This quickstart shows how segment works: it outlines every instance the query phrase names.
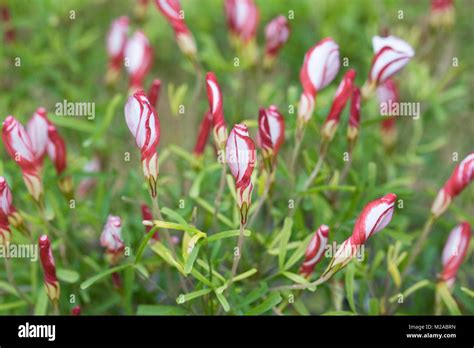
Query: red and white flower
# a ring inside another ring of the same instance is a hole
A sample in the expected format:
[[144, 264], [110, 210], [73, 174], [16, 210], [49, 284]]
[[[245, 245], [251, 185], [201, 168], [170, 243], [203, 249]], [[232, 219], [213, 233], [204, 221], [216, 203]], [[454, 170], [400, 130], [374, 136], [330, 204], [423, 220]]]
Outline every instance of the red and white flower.
[[337, 129], [340, 119], [341, 114], [347, 102], [352, 94], [353, 88], [353, 84], [356, 74], [356, 72], [352, 69], [347, 71], [337, 89], [331, 108], [323, 126], [321, 132], [322, 136], [325, 141], [331, 141]]
[[380, 231], [388, 225], [392, 218], [397, 197], [394, 193], [390, 193], [381, 198], [374, 200], [366, 205], [356, 221], [353, 230], [352, 235], [347, 239], [343, 243], [338, 249], [325, 272], [336, 271], [347, 265], [347, 264], [357, 252], [357, 247], [365, 244], [370, 237]]
[[316, 232], [315, 232], [308, 245], [305, 254], [305, 259], [299, 271], [301, 275], [305, 277], [309, 277], [312, 273], [316, 264], [320, 262], [324, 254], [324, 250], [327, 244], [329, 232], [329, 227], [326, 225], [321, 225]]
[[113, 83], [118, 77], [123, 62], [125, 49], [127, 42], [129, 27], [129, 18], [126, 16], [121, 16], [112, 22], [111, 26], [107, 35], [106, 43], [107, 51], [109, 58], [109, 65], [106, 80], [109, 83]]
[[438, 218], [448, 207], [452, 200], [464, 190], [474, 178], [474, 152], [472, 152], [456, 166], [452, 174], [443, 187], [438, 193], [431, 208], [431, 213]]
[[142, 31], [136, 31], [133, 35], [127, 42], [125, 49], [125, 65], [130, 77], [130, 88], [134, 91], [138, 89], [142, 89], [143, 81], [146, 75], [151, 68], [152, 62], [153, 51], [148, 39]]
[[129, 97], [125, 106], [125, 120], [130, 131], [135, 138], [136, 144], [140, 150], [144, 174], [149, 183], [150, 192], [152, 197], [156, 197], [156, 188], [158, 173], [158, 156], [156, 148], [158, 146], [160, 138], [160, 125], [158, 116], [155, 110], [151, 105], [144, 92], [140, 91]]
[[[379, 104], [380, 109], [384, 108], [388, 110], [387, 108], [393, 105], [393, 106], [399, 103], [399, 96], [398, 89], [396, 84], [393, 80], [389, 78], [382, 83], [377, 89], [377, 96]], [[389, 148], [392, 147], [396, 140], [397, 136], [397, 132], [396, 125], [394, 117], [387, 116], [381, 123], [381, 128], [382, 140], [385, 146]]]
[[53, 303], [59, 300], [60, 292], [60, 286], [58, 280], [56, 276], [56, 268], [54, 258], [52, 253], [51, 244], [49, 239], [47, 235], [42, 235], [39, 239], [39, 247], [40, 259], [43, 270], [44, 278], [44, 282], [47, 294], [49, 298]]
[[298, 108], [298, 116], [301, 121], [305, 123], [309, 120], [313, 112], [315, 100], [317, 92], [327, 86], [335, 77], [340, 68], [339, 55], [339, 48], [335, 41], [331, 38], [325, 38], [309, 50], [305, 55], [303, 65], [300, 71], [300, 80], [303, 87], [303, 92], [301, 96]]
[[241, 224], [245, 225], [247, 220], [247, 216], [251, 201], [251, 197], [253, 186], [251, 179], [256, 160], [255, 145], [249, 135], [247, 128], [244, 124], [235, 124], [229, 135], [226, 145], [226, 160], [228, 164], [235, 181], [235, 185], [237, 197], [237, 204], [239, 208], [241, 216]]
[[53, 163], [55, 167], [58, 176], [60, 176], [59, 181], [59, 187], [64, 194], [69, 198], [72, 198], [72, 193], [73, 189], [72, 180], [70, 176], [62, 176], [67, 167], [67, 156], [66, 145], [63, 138], [59, 134], [55, 126], [49, 123], [48, 130], [48, 139], [47, 150], [48, 156]]
[[184, 12], [181, 8], [179, 0], [155, 0], [156, 5], [160, 11], [166, 18], [172, 27], [174, 31], [177, 43], [183, 53], [187, 56], [194, 59], [197, 51], [195, 41], [185, 22], [184, 17]]
[[375, 88], [384, 82], [400, 70], [414, 57], [415, 53], [412, 47], [402, 39], [394, 36], [385, 36], [387, 37], [374, 36], [372, 40], [374, 52], [374, 56], [366, 85], [363, 88], [362, 92], [364, 96], [369, 96]]
[[151, 105], [156, 109], [158, 109], [158, 104], [159, 96], [161, 88], [161, 80], [157, 79], [154, 79], [151, 84], [148, 93], [148, 98]]
[[268, 109], [260, 108], [258, 120], [258, 129], [259, 145], [261, 146], [263, 153], [263, 157], [271, 162], [276, 158], [280, 147], [284, 141], [285, 133], [285, 123], [284, 118], [278, 110], [276, 106], [272, 105]]
[[455, 20], [455, 9], [453, 0], [431, 0], [431, 4], [430, 21], [431, 25], [438, 27], [448, 27], [452, 26]]
[[101, 246], [106, 248], [106, 254], [108, 259], [111, 264], [116, 264], [122, 256], [125, 247], [122, 240], [121, 231], [121, 219], [117, 216], [109, 215], [100, 238], [100, 242]]
[[[151, 210], [147, 204], [143, 203], [141, 205], [142, 219], [145, 220], [149, 221], [153, 221], [153, 216]], [[156, 241], [160, 239], [159, 236], [158, 231], [157, 231], [153, 234], [152, 239], [154, 241]], [[146, 225], [145, 228], [146, 233], [150, 232], [153, 227], [154, 226]]]
[[225, 0], [225, 10], [227, 21], [232, 37], [237, 39], [246, 44], [255, 39], [259, 18], [259, 11], [255, 4], [254, 0]]
[[45, 108], [39, 107], [30, 119], [26, 125], [26, 129], [31, 141], [32, 147], [36, 160], [41, 164], [46, 153], [47, 146], [48, 140], [48, 127], [50, 123], [47, 117], [47, 112]]
[[289, 38], [290, 32], [290, 28], [287, 20], [285, 16], [280, 15], [269, 22], [265, 28], [265, 37], [266, 41], [264, 61], [264, 65], [267, 69], [272, 66], [275, 59], [283, 45], [286, 43]]
[[8, 116], [3, 123], [2, 137], [6, 150], [9, 155], [20, 167], [22, 171], [24, 181], [30, 194], [31, 194], [36, 201], [40, 201], [43, 191], [43, 187], [40, 173], [41, 171], [41, 166], [35, 155], [30, 137], [23, 126], [12, 116]]
[[349, 143], [353, 146], [357, 139], [359, 135], [360, 122], [361, 100], [361, 95], [359, 87], [354, 86], [352, 93], [350, 112], [350, 116], [349, 118], [347, 136]]
[[9, 219], [12, 214], [16, 212], [16, 208], [12, 205], [12, 195], [9, 187], [4, 177], [0, 175], [0, 245], [4, 245], [8, 244], [11, 240], [11, 231], [9, 227], [10, 223]]
[[206, 111], [202, 120], [199, 127], [198, 136], [193, 152], [193, 153], [196, 157], [200, 157], [203, 153], [209, 136], [212, 125], [213, 120], [212, 119], [212, 113], [208, 111]]
[[207, 92], [209, 104], [209, 110], [212, 115], [213, 123], [213, 130], [215, 143], [217, 148], [221, 150], [225, 147], [227, 139], [227, 129], [224, 118], [223, 109], [223, 98], [221, 89], [213, 72], [208, 72], [206, 76], [206, 80]]
[[468, 222], [463, 222], [455, 227], [450, 233], [443, 250], [442, 257], [443, 270], [440, 276], [441, 280], [447, 283], [449, 287], [453, 286], [457, 272], [463, 261], [467, 253], [471, 236], [471, 228]]

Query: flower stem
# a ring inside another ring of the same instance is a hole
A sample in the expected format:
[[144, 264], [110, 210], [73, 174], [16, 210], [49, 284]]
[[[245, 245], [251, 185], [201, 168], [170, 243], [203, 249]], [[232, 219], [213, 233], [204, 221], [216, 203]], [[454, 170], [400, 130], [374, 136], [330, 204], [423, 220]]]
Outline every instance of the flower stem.
[[270, 288], [271, 291], [275, 291], [296, 290], [304, 290], [310, 288], [315, 287], [324, 283], [332, 277], [332, 275], [336, 272], [328, 272], [324, 274], [320, 277], [320, 278], [308, 284], [298, 284], [282, 286], [278, 286], [273, 288]]
[[32, 301], [27, 297], [19, 287], [16, 282], [15, 280], [13, 271], [10, 258], [5, 256], [4, 260], [7, 277], [7, 278], [9, 282], [13, 287], [16, 291], [18, 296], [24, 300], [30, 306], [34, 307], [34, 305]]
[[274, 170], [272, 170], [272, 171], [267, 177], [265, 182], [265, 186], [263, 194], [260, 197], [258, 201], [255, 209], [253, 212], [251, 219], [249, 221], [248, 225], [249, 229], [253, 224], [255, 221], [258, 214], [266, 200], [269, 194], [273, 181], [274, 174]]
[[245, 225], [241, 221], [240, 226], [240, 231], [238, 240], [237, 245], [237, 254], [234, 258], [232, 267], [231, 271], [231, 275], [228, 284], [228, 288], [230, 287], [233, 281], [233, 279], [237, 271], [238, 266], [242, 255], [242, 249], [244, 237], [244, 233]]
[[432, 226], [437, 218], [435, 216], [431, 214], [424, 226], [421, 234], [412, 250], [413, 250], [408, 260], [402, 273], [402, 279], [408, 272], [410, 267], [417, 257], [421, 251], [422, 247], [428, 236], [431, 231]]

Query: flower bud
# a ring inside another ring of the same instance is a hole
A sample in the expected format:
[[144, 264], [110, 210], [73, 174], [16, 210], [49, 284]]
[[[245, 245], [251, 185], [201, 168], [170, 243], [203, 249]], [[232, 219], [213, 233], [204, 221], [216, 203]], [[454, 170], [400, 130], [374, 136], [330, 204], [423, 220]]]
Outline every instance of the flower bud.
[[47, 294], [50, 300], [54, 302], [59, 300], [60, 292], [60, 286], [56, 276], [56, 268], [54, 258], [52, 252], [50, 241], [47, 235], [42, 235], [39, 239], [39, 248], [41, 264], [43, 269], [44, 278], [44, 282]]
[[264, 60], [263, 64], [265, 68], [269, 69], [273, 64], [278, 53], [282, 47], [287, 41], [289, 37], [290, 33], [290, 28], [287, 20], [285, 16], [280, 15], [268, 23], [265, 29], [265, 35], [266, 43]]
[[364, 97], [368, 97], [376, 87], [383, 83], [406, 65], [414, 55], [415, 53], [411, 46], [400, 38], [393, 36], [382, 37], [378, 36], [374, 36], [372, 40], [374, 52], [374, 56], [366, 85], [364, 85], [362, 92]]
[[338, 126], [341, 114], [344, 108], [352, 93], [353, 87], [353, 82], [357, 73], [352, 69], [347, 71], [337, 89], [331, 108], [323, 126], [321, 132], [324, 141], [331, 141], [333, 138]]
[[127, 39], [129, 28], [129, 20], [127, 16], [122, 16], [117, 19], [113, 21], [109, 30], [106, 41], [107, 53], [109, 57], [109, 65], [106, 77], [106, 83], [113, 84], [117, 79], [119, 75], [121, 67], [123, 63], [125, 48], [127, 43]]
[[360, 121], [361, 99], [361, 95], [359, 87], [354, 87], [352, 93], [350, 112], [350, 117], [349, 117], [347, 137], [350, 144], [353, 146], [357, 140], [359, 133]]
[[468, 222], [463, 222], [455, 227], [450, 233], [443, 250], [442, 259], [443, 269], [440, 278], [442, 281], [446, 282], [449, 287], [453, 287], [457, 272], [463, 261], [467, 253], [471, 236], [471, 228]]
[[158, 79], [154, 79], [151, 84], [150, 87], [148, 94], [148, 98], [151, 105], [151, 106], [155, 108], [155, 110], [158, 109], [158, 101], [161, 88], [161, 81]]
[[3, 176], [0, 176], [0, 245], [4, 245], [8, 244], [11, 240], [11, 235], [10, 224], [17, 228], [22, 224], [22, 220], [21, 216], [17, 211], [12, 202], [12, 194], [7, 182]]
[[42, 180], [40, 175], [41, 167], [36, 158], [32, 145], [31, 140], [23, 126], [12, 116], [8, 116], [3, 123], [2, 137], [6, 150], [9, 155], [20, 167], [22, 171], [24, 181], [29, 192], [38, 203], [41, 199], [43, 190]]
[[10, 11], [9, 7], [5, 4], [7, 3], [5, 2], [0, 5], [0, 20], [2, 23], [3, 28], [4, 32], [4, 41], [8, 44], [14, 42], [16, 34], [14, 26], [11, 20]]
[[[380, 109], [385, 108], [391, 105], [396, 105], [399, 101], [399, 97], [398, 90], [397, 86], [393, 80], [389, 78], [382, 83], [377, 89], [377, 97], [379, 104]], [[382, 141], [384, 145], [387, 149], [391, 149], [394, 145], [396, 141], [397, 137], [397, 132], [396, 125], [394, 117], [387, 116], [385, 120], [381, 122], [381, 129]]]
[[73, 189], [72, 180], [70, 176], [62, 176], [67, 166], [67, 155], [66, 146], [64, 141], [57, 131], [56, 127], [51, 124], [48, 127], [48, 137], [47, 152], [50, 159], [53, 163], [56, 169], [57, 175], [60, 176], [59, 181], [59, 187], [61, 191], [65, 194], [68, 199], [72, 198]]
[[[153, 221], [153, 216], [151, 211], [148, 205], [144, 203], [142, 204], [141, 205], [142, 219], [145, 220], [149, 221]], [[159, 236], [158, 232], [155, 232], [152, 237], [153, 242], [154, 241], [158, 241], [160, 239]], [[152, 228], [152, 226], [148, 226], [148, 224], [145, 228], [146, 233], [150, 232]]]
[[155, 0], [156, 5], [160, 11], [165, 17], [173, 28], [178, 45], [183, 53], [191, 59], [195, 59], [196, 53], [197, 51], [195, 41], [185, 22], [184, 17], [184, 13], [181, 8], [179, 0]]
[[80, 316], [81, 314], [81, 309], [80, 305], [76, 305], [78, 306], [73, 307], [71, 311], [71, 315], [74, 316]]
[[451, 176], [447, 181], [442, 189], [438, 193], [431, 208], [432, 213], [436, 218], [446, 211], [453, 198], [460, 194], [469, 184], [474, 178], [474, 152], [472, 152], [462, 161], [455, 168]]
[[269, 162], [270, 165], [273, 165], [273, 162], [277, 155], [280, 147], [284, 141], [285, 131], [285, 125], [284, 118], [278, 110], [276, 106], [272, 105], [268, 109], [260, 108], [258, 120], [258, 130], [259, 142], [263, 152], [264, 159]]
[[111, 265], [115, 264], [119, 261], [123, 254], [124, 248], [124, 244], [122, 240], [121, 231], [121, 219], [117, 216], [109, 215], [100, 238], [100, 242], [101, 246], [106, 248], [106, 257]]
[[332, 259], [325, 273], [332, 272], [336, 272], [347, 265], [357, 251], [357, 247], [364, 245], [369, 238], [387, 226], [391, 220], [393, 215], [395, 203], [397, 197], [394, 193], [390, 193], [381, 198], [374, 200], [366, 205], [356, 221], [353, 230], [352, 235], [341, 245]]
[[431, 0], [430, 24], [434, 27], [452, 27], [455, 21], [455, 10], [453, 0]]
[[125, 106], [125, 120], [130, 131], [135, 138], [136, 144], [141, 152], [141, 157], [144, 174], [149, 184], [150, 192], [152, 197], [156, 197], [156, 188], [158, 173], [158, 155], [156, 149], [159, 143], [160, 137], [160, 125], [158, 116], [155, 110], [150, 103], [142, 90], [129, 97]]
[[259, 18], [259, 12], [255, 4], [254, 0], [225, 0], [224, 4], [225, 6], [225, 12], [227, 19], [227, 23], [233, 39], [241, 42], [245, 45], [255, 39]]
[[226, 144], [226, 160], [233, 176], [235, 180], [235, 184], [237, 199], [237, 204], [239, 208], [241, 217], [241, 224], [245, 225], [247, 221], [247, 216], [251, 201], [251, 197], [253, 186], [251, 179], [256, 160], [255, 147], [253, 142], [249, 135], [247, 128], [244, 124], [236, 124], [231, 131]]
[[46, 153], [47, 146], [48, 140], [48, 127], [50, 123], [47, 118], [47, 112], [45, 108], [39, 107], [28, 122], [26, 128], [26, 129], [31, 141], [32, 147], [35, 157], [39, 164], [42, 164], [43, 159]]
[[225, 147], [227, 139], [227, 130], [224, 118], [223, 109], [223, 101], [222, 92], [215, 75], [212, 71], [206, 74], [206, 80], [207, 92], [209, 104], [209, 110], [212, 115], [213, 123], [213, 130], [215, 143], [217, 148], [221, 150]]
[[200, 124], [199, 128], [198, 137], [194, 148], [193, 153], [196, 157], [200, 157], [203, 154], [208, 138], [212, 124], [212, 114], [208, 111], [207, 111], [204, 116]]
[[317, 263], [319, 263], [322, 258], [328, 239], [329, 231], [329, 227], [326, 225], [321, 225], [318, 229], [314, 234], [309, 243], [305, 253], [305, 259], [299, 271], [302, 276], [306, 277], [310, 277]]
[[331, 38], [325, 38], [309, 50], [305, 55], [303, 65], [300, 71], [300, 80], [303, 87], [303, 91], [298, 108], [298, 116], [302, 123], [306, 123], [310, 118], [313, 112], [315, 100], [317, 92], [327, 86], [335, 77], [340, 68], [339, 55], [339, 48], [335, 41]]
[[132, 92], [142, 88], [144, 78], [150, 69], [152, 64], [153, 51], [148, 39], [143, 32], [137, 30], [127, 42], [125, 49], [125, 65], [130, 77], [130, 88]]

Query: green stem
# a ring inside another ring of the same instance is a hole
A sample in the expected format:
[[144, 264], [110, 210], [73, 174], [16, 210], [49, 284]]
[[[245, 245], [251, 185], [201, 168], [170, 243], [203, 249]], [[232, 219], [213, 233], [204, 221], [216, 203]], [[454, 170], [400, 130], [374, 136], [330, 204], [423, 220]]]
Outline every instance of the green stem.
[[16, 282], [14, 277], [14, 273], [12, 267], [11, 261], [9, 257], [5, 257], [4, 260], [5, 267], [8, 281], [13, 287], [17, 293], [17, 295], [25, 301], [29, 306], [34, 307], [34, 305], [32, 301], [27, 297], [19, 287]]

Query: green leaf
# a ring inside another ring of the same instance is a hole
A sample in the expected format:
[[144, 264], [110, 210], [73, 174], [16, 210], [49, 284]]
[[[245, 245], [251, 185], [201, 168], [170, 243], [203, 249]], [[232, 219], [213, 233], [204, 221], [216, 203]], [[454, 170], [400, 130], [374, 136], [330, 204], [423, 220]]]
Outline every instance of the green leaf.
[[462, 287], [459, 289], [461, 290], [465, 293], [472, 298], [474, 298], [474, 291], [469, 289], [470, 288]]
[[67, 269], [61, 269], [60, 267], [57, 271], [57, 275], [58, 279], [64, 282], [69, 283], [75, 283], [79, 280], [80, 276], [76, 271]]
[[[234, 230], [225, 231], [217, 233], [216, 233], [208, 237], [207, 241], [210, 243], [223, 239], [228, 238], [234, 237], [238, 237], [240, 233], [240, 230], [236, 229]], [[247, 237], [251, 236], [251, 231], [246, 229], [243, 234]]]
[[184, 274], [184, 270], [183, 266], [179, 261], [174, 258], [171, 252], [165, 245], [158, 241], [155, 241], [152, 246], [151, 244], [151, 249], [156, 253], [166, 262], [171, 265], [175, 267], [183, 274]]
[[158, 226], [153, 226], [151, 230], [143, 237], [136, 254], [135, 260], [135, 264], [137, 264], [141, 261], [145, 248], [149, 241], [152, 237], [158, 228]]
[[212, 292], [213, 289], [209, 288], [205, 288], [207, 289], [203, 289], [192, 292], [185, 294], [180, 294], [176, 300], [176, 301], [178, 304], [182, 304], [186, 302], [190, 301], [194, 299], [205, 295], [211, 292]]
[[401, 294], [404, 298], [406, 298], [411, 294], [424, 287], [429, 285], [430, 283], [429, 281], [425, 279], [417, 282], [404, 291], [403, 293], [392, 296], [389, 300], [390, 303], [392, 303], [396, 301]]
[[257, 272], [257, 269], [255, 268], [253, 268], [249, 270], [238, 275], [233, 278], [233, 282], [236, 282], [242, 280], [251, 276]]
[[327, 316], [352, 316], [357, 315], [356, 313], [348, 311], [329, 311], [322, 314], [320, 315]]
[[[10, 311], [17, 308], [24, 307], [28, 305], [25, 301], [21, 300], [19, 301], [18, 301], [7, 303], [1, 303], [0, 306], [0, 312], [9, 311]], [[45, 312], [44, 314], [46, 314]]]
[[369, 301], [369, 309], [368, 314], [371, 315], [378, 315], [379, 313], [379, 303], [377, 298], [371, 298]]
[[354, 265], [352, 262], [347, 265], [345, 273], [345, 283], [346, 293], [349, 305], [352, 311], [352, 312], [356, 312], [354, 300], [354, 280], [355, 270]]
[[9, 293], [13, 295], [17, 295], [17, 293], [14, 287], [10, 284], [4, 281], [0, 281], [0, 290], [5, 291], [3, 292]]
[[80, 287], [83, 291], [84, 290], [88, 288], [96, 282], [109, 275], [115, 272], [117, 272], [132, 266], [134, 265], [132, 263], [128, 263], [126, 264], [121, 265], [105, 270], [81, 283]]
[[285, 271], [291, 268], [295, 263], [303, 257], [306, 251], [307, 245], [308, 247], [309, 242], [313, 235], [309, 234], [302, 242], [300, 242], [298, 247], [297, 248], [289, 258], [284, 267]]
[[307, 290], [314, 291], [316, 290], [316, 286], [311, 286], [309, 285], [311, 284], [307, 279], [302, 276], [301, 275], [285, 271], [281, 274], [288, 278], [294, 282], [298, 284], [301, 284], [307, 286], [309, 286]]
[[157, 315], [161, 315], [165, 316], [170, 315], [178, 315], [176, 316], [186, 315], [187, 313], [185, 309], [181, 307], [172, 306], [168, 305], [138, 305], [136, 315], [150, 316]]
[[281, 235], [280, 245], [279, 250], [279, 259], [278, 257], [279, 264], [279, 268], [282, 272], [284, 269], [284, 265], [287, 249], [287, 245], [289, 240], [291, 236], [293, 222], [292, 218], [285, 218], [283, 227], [280, 233]]
[[187, 232], [192, 234], [190, 235], [201, 234], [205, 238], [206, 234], [198, 229], [192, 226], [185, 224], [186, 225], [181, 224], [164, 221], [158, 220], [153, 220], [153, 225], [159, 227], [169, 229], [177, 230], [181, 230]]
[[186, 275], [190, 273], [193, 267], [195, 261], [198, 255], [200, 247], [200, 245], [195, 245], [193, 248], [193, 249], [187, 258], [185, 262], [184, 268], [184, 272]]
[[244, 314], [250, 316], [259, 315], [264, 313], [270, 310], [281, 302], [283, 298], [282, 297], [279, 293], [275, 292], [273, 292], [259, 305], [246, 313]]
[[[211, 214], [214, 214], [214, 207], [209, 203], [203, 199], [199, 197], [192, 197], [197, 204], [206, 211]], [[232, 221], [222, 214], [218, 212], [217, 217], [217, 219], [226, 225], [226, 226], [231, 228], [235, 226], [235, 225]]]
[[228, 312], [230, 309], [229, 303], [228, 302], [222, 293], [216, 291], [214, 292], [218, 300], [222, 306], [225, 312]]
[[189, 225], [186, 221], [181, 215], [170, 209], [166, 207], [162, 207], [164, 208], [161, 208], [161, 213], [178, 223], [184, 226], [189, 226]]

